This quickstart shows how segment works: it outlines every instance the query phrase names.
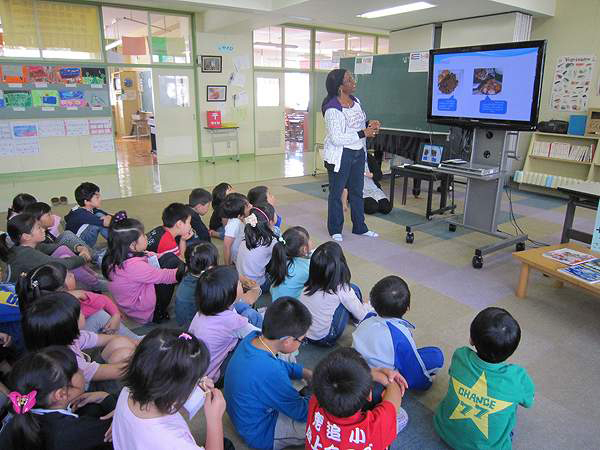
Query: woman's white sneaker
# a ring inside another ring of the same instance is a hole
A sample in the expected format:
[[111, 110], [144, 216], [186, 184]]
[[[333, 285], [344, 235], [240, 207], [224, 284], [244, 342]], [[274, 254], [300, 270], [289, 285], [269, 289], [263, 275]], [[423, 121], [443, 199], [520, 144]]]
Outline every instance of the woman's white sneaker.
[[335, 241], [342, 242], [343, 240], [342, 234], [334, 234], [330, 237]]
[[378, 233], [375, 232], [371, 230], [370, 230], [365, 233], [361, 234], [364, 236], [371, 237], [376, 238], [374, 237], [379, 237]]

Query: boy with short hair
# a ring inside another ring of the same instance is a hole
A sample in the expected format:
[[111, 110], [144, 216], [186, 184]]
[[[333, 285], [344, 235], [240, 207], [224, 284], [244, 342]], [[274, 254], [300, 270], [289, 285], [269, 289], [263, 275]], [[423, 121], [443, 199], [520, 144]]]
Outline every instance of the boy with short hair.
[[[400, 406], [406, 387], [406, 382], [398, 372], [388, 369], [370, 369], [366, 362], [356, 350], [349, 348], [341, 348], [326, 356], [317, 366], [314, 372], [312, 383], [314, 394], [310, 400], [306, 434], [306, 448], [318, 449], [384, 449], [390, 446], [396, 437], [398, 432], [406, 426], [408, 418], [405, 411]], [[386, 386], [382, 401], [371, 409], [367, 410], [372, 399], [373, 380]]]
[[505, 362], [516, 350], [520, 341], [521, 331], [518, 323], [504, 308], [490, 307], [481, 311], [470, 325], [470, 343], [475, 347], [476, 352], [468, 347], [459, 348], [454, 352], [449, 370], [449, 387], [446, 395], [439, 405], [434, 416], [434, 426], [439, 436], [449, 445], [454, 448], [476, 449], [483, 448], [508, 449], [512, 448], [512, 436], [516, 421], [516, 412], [519, 405], [529, 408], [533, 405], [535, 389], [534, 383], [524, 368]]
[[385, 367], [398, 370], [406, 379], [410, 389], [425, 390], [431, 386], [433, 376], [444, 364], [443, 352], [437, 347], [424, 347], [417, 349], [411, 332], [416, 327], [402, 317], [410, 308], [410, 291], [407, 284], [399, 276], [387, 276], [376, 283], [370, 293], [370, 301], [376, 313], [370, 313], [359, 325], [353, 334], [353, 346], [366, 360], [370, 367]]
[[84, 182], [77, 187], [74, 192], [75, 198], [78, 205], [72, 209], [65, 217], [65, 229], [74, 233], [78, 236], [91, 248], [95, 247], [99, 233], [108, 240], [108, 228], [112, 219], [111, 215], [100, 209], [102, 200], [100, 193], [100, 189], [96, 184], [89, 182]]
[[308, 408], [308, 398], [302, 397], [292, 384], [291, 379], [311, 380], [312, 372], [301, 365], [287, 362], [277, 358], [277, 353], [292, 354], [298, 350], [312, 321], [310, 313], [306, 307], [296, 299], [289, 297], [282, 297], [267, 308], [262, 327], [262, 334], [257, 331], [249, 334], [240, 342], [227, 367], [225, 374], [224, 393], [227, 403], [227, 411], [237, 431], [248, 446], [253, 448], [278, 450], [291, 445], [303, 445]]
[[221, 206], [222, 216], [228, 220], [225, 226], [223, 254], [224, 252], [224, 265], [234, 264], [236, 262], [239, 246], [244, 236], [244, 229], [245, 225], [243, 219], [250, 213], [251, 205], [243, 194], [236, 193], [232, 193], [227, 195]]
[[210, 242], [211, 238], [208, 229], [202, 221], [201, 216], [204, 216], [208, 212], [210, 204], [212, 200], [212, 194], [204, 189], [200, 188], [196, 188], [189, 193], [188, 205], [192, 210], [191, 226], [194, 231], [195, 235], [188, 244], [204, 241]]

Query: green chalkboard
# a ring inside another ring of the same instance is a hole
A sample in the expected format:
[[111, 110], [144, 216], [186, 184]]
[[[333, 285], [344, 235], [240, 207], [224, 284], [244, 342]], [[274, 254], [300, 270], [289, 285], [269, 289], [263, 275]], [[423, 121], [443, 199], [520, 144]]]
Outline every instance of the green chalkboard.
[[[448, 127], [427, 123], [427, 72], [408, 72], [409, 53], [374, 55], [372, 73], [355, 75], [357, 82], [356, 97], [360, 100], [362, 108], [366, 111], [368, 118], [380, 120], [383, 128], [393, 128], [420, 131], [429, 131], [448, 132]], [[355, 58], [341, 58], [340, 67], [354, 72]]]

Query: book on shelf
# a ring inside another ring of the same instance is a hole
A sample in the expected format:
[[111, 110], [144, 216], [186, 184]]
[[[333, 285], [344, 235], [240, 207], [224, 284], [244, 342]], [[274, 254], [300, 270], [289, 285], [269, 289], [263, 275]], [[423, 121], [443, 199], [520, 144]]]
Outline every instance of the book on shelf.
[[547, 158], [559, 159], [583, 162], [592, 162], [595, 150], [594, 145], [577, 145], [561, 142], [534, 141], [531, 154], [534, 156], [549, 157]]
[[575, 265], [587, 262], [596, 259], [593, 255], [588, 254], [577, 251], [572, 249], [565, 248], [554, 250], [549, 252], [543, 253], [543, 256], [567, 265]]

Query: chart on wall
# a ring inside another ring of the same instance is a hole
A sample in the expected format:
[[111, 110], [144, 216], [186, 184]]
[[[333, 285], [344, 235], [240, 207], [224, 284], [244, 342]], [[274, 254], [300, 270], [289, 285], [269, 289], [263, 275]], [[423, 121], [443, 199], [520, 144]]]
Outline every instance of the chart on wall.
[[0, 119], [24, 119], [63, 118], [87, 116], [107, 116], [111, 115], [106, 69], [99, 67], [83, 67], [71, 65], [40, 65], [18, 64], [0, 64]]
[[558, 58], [554, 76], [552, 91], [551, 102], [552, 109], [558, 111], [583, 111], [587, 109], [596, 57], [594, 56], [564, 56]]

